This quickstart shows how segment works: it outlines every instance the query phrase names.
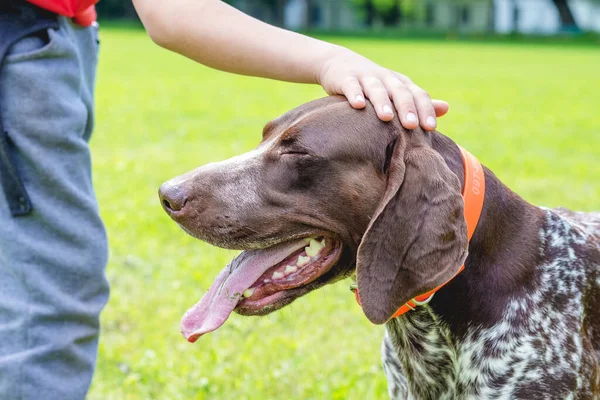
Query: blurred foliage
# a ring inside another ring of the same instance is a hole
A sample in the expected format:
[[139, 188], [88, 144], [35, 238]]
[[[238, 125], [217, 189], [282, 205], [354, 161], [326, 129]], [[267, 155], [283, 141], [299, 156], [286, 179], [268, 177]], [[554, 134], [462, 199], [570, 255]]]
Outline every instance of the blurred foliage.
[[[414, 9], [416, 4], [419, 0], [371, 0], [373, 3], [375, 8], [379, 13], [384, 14], [391, 12], [393, 12], [394, 8], [398, 8], [403, 15], [411, 14]], [[361, 0], [363, 3], [370, 0]]]
[[[418, 6], [422, 4], [423, 0], [351, 0], [356, 9], [356, 11], [362, 18], [367, 26], [371, 27], [376, 19], [381, 20], [386, 27], [394, 27], [400, 24], [404, 21], [413, 20], [422, 16], [416, 14], [424, 9]], [[491, 0], [442, 0], [446, 3], [457, 7], [467, 2], [477, 1], [482, 2], [488, 2]], [[441, 0], [430, 0], [431, 4]]]
[[100, 19], [108, 19], [106, 18], [115, 19], [138, 19], [135, 9], [131, 0], [101, 0], [96, 6], [97, 11]]

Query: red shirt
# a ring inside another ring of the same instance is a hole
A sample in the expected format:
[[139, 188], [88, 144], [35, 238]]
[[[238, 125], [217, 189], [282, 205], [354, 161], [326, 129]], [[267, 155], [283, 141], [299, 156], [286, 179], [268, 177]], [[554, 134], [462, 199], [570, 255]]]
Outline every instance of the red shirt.
[[97, 16], [94, 5], [100, 0], [26, 0], [29, 2], [60, 15], [72, 18], [79, 26], [89, 26], [96, 20]]

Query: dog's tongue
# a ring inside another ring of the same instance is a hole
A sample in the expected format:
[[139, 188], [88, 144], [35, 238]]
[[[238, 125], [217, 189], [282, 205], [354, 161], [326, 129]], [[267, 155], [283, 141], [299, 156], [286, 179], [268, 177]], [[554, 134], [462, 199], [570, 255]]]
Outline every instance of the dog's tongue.
[[203, 334], [216, 330], [225, 322], [240, 300], [244, 291], [252, 286], [265, 271], [279, 263], [292, 253], [307, 245], [304, 238], [296, 241], [283, 243], [266, 249], [244, 251], [219, 273], [209, 289], [197, 304], [187, 311], [181, 320], [181, 331], [186, 340], [193, 343]]

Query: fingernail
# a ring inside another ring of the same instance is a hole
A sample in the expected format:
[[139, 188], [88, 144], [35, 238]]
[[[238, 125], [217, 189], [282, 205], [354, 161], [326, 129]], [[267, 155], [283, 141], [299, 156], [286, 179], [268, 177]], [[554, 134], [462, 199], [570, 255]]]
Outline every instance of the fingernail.
[[407, 122], [415, 122], [415, 124], [418, 120], [417, 121], [417, 117], [414, 113], [410, 112], [412, 113], [408, 113], [406, 117]]
[[436, 119], [434, 117], [430, 116], [429, 116], [426, 121], [429, 126], [433, 128], [437, 127], [436, 126]]
[[393, 114], [392, 109], [390, 105], [384, 105], [383, 108], [383, 113], [386, 114], [390, 115]]
[[359, 102], [365, 102], [365, 100], [363, 96], [361, 95], [357, 95], [355, 98], [356, 101]]

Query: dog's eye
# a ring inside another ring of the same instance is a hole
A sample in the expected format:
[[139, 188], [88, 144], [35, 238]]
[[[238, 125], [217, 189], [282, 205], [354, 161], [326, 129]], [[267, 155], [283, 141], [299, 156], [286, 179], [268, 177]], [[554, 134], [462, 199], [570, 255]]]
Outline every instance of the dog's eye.
[[305, 151], [299, 150], [286, 150], [282, 152], [281, 153], [282, 156], [286, 155], [301, 156], [306, 156], [310, 155]]
[[282, 156], [286, 155], [297, 156], [305, 156], [309, 155], [307, 150], [306, 152], [302, 145], [298, 143], [297, 139], [294, 137], [286, 137], [288, 138], [283, 138], [280, 142], [279, 154]]

